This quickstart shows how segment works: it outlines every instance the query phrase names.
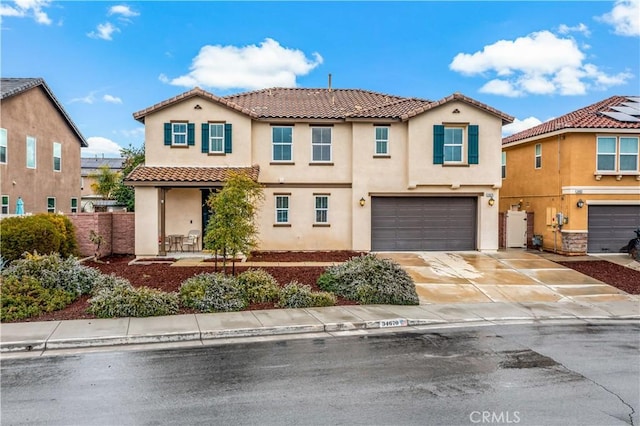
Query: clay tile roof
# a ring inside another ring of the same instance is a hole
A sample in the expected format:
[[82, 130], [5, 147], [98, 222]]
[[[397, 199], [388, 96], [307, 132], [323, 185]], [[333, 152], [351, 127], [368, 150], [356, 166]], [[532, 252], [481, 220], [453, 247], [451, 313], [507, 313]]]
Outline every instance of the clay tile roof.
[[51, 100], [80, 142], [81, 147], [88, 147], [88, 143], [66, 111], [46, 83], [43, 78], [0, 78], [0, 101], [19, 94], [38, 86], [41, 86], [47, 95]]
[[156, 185], [163, 183], [169, 183], [173, 184], [178, 183], [192, 184], [215, 183], [225, 182], [231, 173], [243, 173], [247, 175], [256, 182], [259, 175], [259, 166], [255, 165], [250, 167], [196, 167], [140, 166], [135, 168], [125, 179], [125, 183], [135, 186], [141, 186], [147, 183], [152, 183]]
[[434, 102], [430, 102], [428, 105], [419, 107], [407, 113], [402, 119], [406, 120], [410, 118], [426, 111], [440, 106], [453, 101], [460, 101], [471, 105], [481, 109], [502, 119], [503, 124], [507, 124], [513, 122], [514, 118], [513, 117], [494, 108], [486, 104], [457, 92], [453, 94]]
[[640, 129], [640, 119], [638, 115], [640, 111], [640, 96], [613, 96], [606, 99], [569, 113], [536, 126], [514, 134], [503, 139], [502, 143], [506, 144], [557, 131], [572, 129]]

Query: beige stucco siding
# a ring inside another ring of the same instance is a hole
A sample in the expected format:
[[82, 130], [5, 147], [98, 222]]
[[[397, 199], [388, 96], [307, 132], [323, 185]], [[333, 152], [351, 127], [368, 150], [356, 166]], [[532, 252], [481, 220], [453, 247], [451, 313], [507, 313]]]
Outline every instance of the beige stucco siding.
[[135, 254], [138, 256], [154, 256], [158, 254], [159, 245], [158, 244], [160, 232], [160, 190], [156, 188], [146, 187], [135, 187]]
[[[0, 112], [0, 127], [7, 129], [7, 164], [0, 164], [0, 186], [2, 195], [8, 195], [10, 199], [10, 213], [15, 213], [15, 204], [18, 197], [22, 197], [26, 212], [38, 213], [47, 212], [47, 198], [52, 197], [56, 199], [55, 212], [71, 213], [71, 198], [77, 198], [78, 209], [80, 205], [80, 154], [81, 144], [77, 136], [70, 128], [67, 121], [41, 87], [38, 86], [3, 100]], [[36, 141], [36, 169], [26, 168], [26, 136], [34, 137]], [[61, 171], [53, 171], [53, 142], [61, 143]]]
[[[149, 115], [145, 119], [145, 165], [150, 166], [227, 166], [234, 167], [251, 165], [251, 119], [245, 115], [203, 98], [195, 97], [171, 106]], [[214, 122], [223, 122], [232, 124], [232, 154], [207, 154], [201, 152], [202, 140], [201, 123]], [[172, 121], [187, 121], [195, 124], [195, 145], [186, 147], [164, 146], [164, 124]], [[195, 109], [196, 105], [200, 105], [201, 109]]]

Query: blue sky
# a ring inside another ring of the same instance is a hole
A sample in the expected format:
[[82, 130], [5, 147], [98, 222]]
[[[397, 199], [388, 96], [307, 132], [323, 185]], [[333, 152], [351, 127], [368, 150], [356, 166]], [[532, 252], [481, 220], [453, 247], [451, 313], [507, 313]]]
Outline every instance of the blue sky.
[[14, 2], [3, 0], [0, 5], [1, 33], [1, 73], [3, 77], [43, 77], [87, 139], [90, 147], [83, 150], [83, 156], [97, 155], [118, 156], [119, 147], [140, 146], [144, 141], [144, 127], [132, 118], [133, 113], [198, 86], [219, 96], [267, 87], [326, 87], [330, 72], [334, 88], [358, 88], [397, 95], [436, 100], [458, 91], [516, 117], [515, 123], [505, 128], [505, 135], [529, 127], [613, 95], [640, 95], [640, 15], [639, 0], [546, 2], [447, 2], [425, 1], [403, 2], [174, 2], [154, 1], [128, 2], [19, 0]]

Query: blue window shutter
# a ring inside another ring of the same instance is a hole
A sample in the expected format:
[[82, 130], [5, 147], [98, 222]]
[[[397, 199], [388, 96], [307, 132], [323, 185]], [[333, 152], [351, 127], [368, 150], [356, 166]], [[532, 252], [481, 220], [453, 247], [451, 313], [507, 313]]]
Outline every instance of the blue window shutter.
[[209, 143], [209, 124], [207, 123], [202, 123], [201, 128], [202, 126], [202, 141], [201, 152], [204, 153], [208, 153]]
[[434, 133], [433, 138], [434, 142], [433, 151], [433, 164], [443, 164], [444, 160], [444, 125], [434, 125], [433, 130]]
[[479, 164], [479, 125], [468, 125], [468, 164]]
[[224, 152], [227, 153], [232, 153], [232, 124], [230, 123], [226, 123], [224, 127], [224, 139], [225, 137], [224, 146]]
[[170, 146], [172, 142], [172, 132], [171, 123], [164, 123], [164, 145]]
[[194, 146], [195, 144], [195, 124], [193, 123], [188, 123], [187, 128], [187, 145], [190, 146]]

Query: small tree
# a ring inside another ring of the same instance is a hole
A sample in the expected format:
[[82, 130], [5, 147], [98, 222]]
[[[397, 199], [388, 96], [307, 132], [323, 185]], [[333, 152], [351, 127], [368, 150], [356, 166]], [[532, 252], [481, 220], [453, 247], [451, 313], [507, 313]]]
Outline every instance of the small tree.
[[91, 173], [88, 177], [93, 179], [96, 181], [91, 184], [91, 189], [97, 194], [106, 199], [112, 199], [115, 190], [119, 184], [121, 178], [119, 172], [112, 172], [107, 165], [101, 165], [96, 173]]
[[145, 159], [145, 149], [144, 144], [139, 148], [130, 147], [121, 149], [121, 155], [123, 158], [123, 164], [121, 178], [117, 186], [114, 191], [114, 196], [120, 205], [126, 205], [127, 211], [131, 212], [135, 211], [135, 192], [133, 187], [126, 186], [123, 181], [128, 175], [132, 171], [140, 164], [144, 163]]
[[207, 225], [203, 241], [206, 249], [213, 250], [216, 258], [219, 252], [223, 255], [223, 267], [226, 267], [226, 261], [228, 256], [232, 257], [233, 271], [235, 275], [235, 257], [239, 254], [248, 252], [257, 245], [257, 236], [258, 230], [255, 221], [259, 202], [263, 200], [264, 196], [261, 185], [254, 181], [245, 174], [235, 173], [230, 175], [221, 191], [210, 195], [207, 202], [211, 212], [211, 219]]

